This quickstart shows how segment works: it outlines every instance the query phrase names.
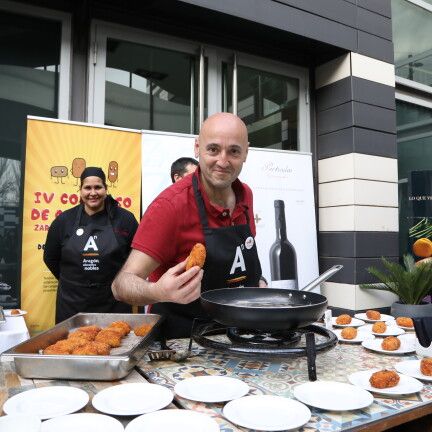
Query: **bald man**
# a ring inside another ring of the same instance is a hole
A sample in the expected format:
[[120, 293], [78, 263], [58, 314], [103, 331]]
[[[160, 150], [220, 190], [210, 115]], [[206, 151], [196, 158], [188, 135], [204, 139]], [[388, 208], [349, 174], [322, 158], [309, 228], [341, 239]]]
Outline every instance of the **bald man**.
[[[266, 286], [261, 277], [261, 269], [255, 242], [256, 232], [253, 213], [253, 200], [251, 188], [237, 179], [247, 158], [249, 144], [246, 126], [237, 116], [227, 113], [219, 113], [209, 117], [203, 124], [199, 135], [194, 144], [195, 157], [199, 158], [199, 166], [195, 172], [163, 191], [149, 206], [142, 219], [132, 244], [132, 252], [114, 281], [112, 287], [114, 295], [119, 301], [140, 305], [151, 304], [151, 312], [165, 316], [164, 330], [166, 339], [190, 336], [193, 317], [206, 317], [199, 302], [200, 292], [225, 287], [248, 286]], [[186, 260], [193, 246], [198, 242], [205, 245], [207, 254], [203, 270], [196, 266], [185, 271]]]

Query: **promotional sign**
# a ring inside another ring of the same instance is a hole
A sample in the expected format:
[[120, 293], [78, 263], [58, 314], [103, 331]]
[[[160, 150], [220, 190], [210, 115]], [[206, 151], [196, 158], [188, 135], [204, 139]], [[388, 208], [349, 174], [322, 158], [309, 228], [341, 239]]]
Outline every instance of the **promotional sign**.
[[133, 213], [139, 221], [140, 216], [141, 138], [141, 133], [137, 131], [127, 130], [76, 123], [29, 117], [27, 123], [27, 132], [25, 168], [21, 281], [21, 308], [29, 312], [25, 319], [32, 334], [48, 328], [54, 325], [55, 301], [58, 282], [43, 263], [43, 251], [48, 229], [54, 218], [67, 209], [79, 204], [79, 189], [80, 175], [86, 166], [95, 166], [103, 168], [107, 178], [108, 192], [120, 205]]
[[[256, 241], [263, 274], [271, 286], [291, 288], [295, 286], [302, 287], [318, 276], [318, 261], [312, 168], [311, 154], [296, 152], [250, 148], [247, 159], [239, 178], [251, 187], [254, 197], [254, 212], [257, 231]], [[194, 157], [194, 136], [169, 133], [158, 133], [144, 131], [142, 139], [142, 206], [143, 212], [156, 196], [167, 187], [171, 185], [170, 168], [173, 161], [180, 157]], [[278, 229], [276, 229], [276, 211], [278, 211]], [[282, 206], [285, 214], [284, 222], [282, 218]], [[319, 293], [319, 286], [314, 290]]]
[[432, 170], [425, 170], [423, 171], [413, 171], [410, 173], [408, 187], [408, 207], [410, 211], [410, 215], [408, 218], [408, 253], [412, 254], [417, 259], [429, 258], [432, 254]]

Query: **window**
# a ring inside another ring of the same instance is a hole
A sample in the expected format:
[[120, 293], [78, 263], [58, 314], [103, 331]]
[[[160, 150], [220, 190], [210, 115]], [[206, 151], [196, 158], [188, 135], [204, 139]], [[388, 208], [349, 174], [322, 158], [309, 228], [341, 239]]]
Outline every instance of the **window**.
[[115, 39], [108, 39], [107, 44], [105, 102], [105, 124], [137, 129], [145, 129], [189, 133], [195, 117], [197, 109], [196, 105], [197, 83], [198, 58], [192, 55]]
[[[397, 100], [397, 133], [398, 155], [399, 200], [399, 207], [400, 255], [407, 253], [412, 253], [411, 246], [413, 239], [409, 237], [409, 228], [416, 224], [413, 222], [419, 218], [413, 211], [413, 206], [408, 197], [411, 191], [412, 187], [413, 172], [424, 171], [429, 171], [432, 177], [432, 103], [428, 107], [417, 105], [400, 100]], [[426, 224], [432, 224], [432, 213], [431, 216]]]
[[392, 17], [393, 37], [395, 61], [395, 71], [397, 76], [403, 79], [416, 82], [426, 86], [432, 86], [432, 40], [430, 36], [432, 33], [432, 6], [425, 5], [425, 9], [405, 0], [392, 0]]
[[[97, 51], [91, 60], [96, 60], [90, 74], [90, 92], [94, 93], [89, 99], [89, 121], [113, 126], [194, 134], [198, 132], [200, 119], [219, 111], [236, 112], [247, 124], [251, 146], [291, 150], [309, 151], [309, 110], [307, 106], [307, 92], [308, 70], [240, 53], [236, 55], [231, 51], [215, 47], [208, 47], [166, 36], [114, 25], [96, 22], [93, 27], [94, 41]], [[236, 97], [236, 104], [231, 100]]]
[[20, 195], [21, 187], [21, 163], [26, 134], [26, 121], [27, 115], [50, 117], [66, 116], [68, 109], [68, 77], [66, 72], [69, 68], [66, 46], [62, 48], [62, 38], [67, 38], [68, 28], [68, 17], [57, 15], [55, 19], [51, 13], [43, 13], [44, 17], [33, 16], [42, 14], [41, 10], [26, 6], [26, 13], [33, 15], [23, 15], [16, 13], [8, 5], [8, 10], [2, 10], [0, 5], [0, 26], [3, 36], [0, 40], [0, 121], [0, 304], [6, 307], [17, 307], [19, 303], [19, 282], [20, 256], [19, 240], [21, 231], [20, 218], [22, 203]]
[[[249, 140], [252, 146], [289, 150], [298, 150], [298, 118], [299, 96], [299, 80], [238, 65], [237, 72], [237, 113], [247, 126], [249, 134]], [[223, 68], [223, 110], [232, 112], [232, 85], [233, 75], [232, 66], [224, 63]]]

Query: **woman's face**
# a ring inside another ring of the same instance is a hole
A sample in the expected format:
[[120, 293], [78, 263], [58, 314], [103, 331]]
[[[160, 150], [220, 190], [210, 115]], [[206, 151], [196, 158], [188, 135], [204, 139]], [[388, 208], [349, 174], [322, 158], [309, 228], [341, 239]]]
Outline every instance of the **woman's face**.
[[102, 181], [103, 180], [96, 176], [89, 176], [84, 179], [80, 189], [80, 196], [83, 203], [88, 214], [93, 214], [103, 209], [104, 207], [104, 201], [107, 195], [107, 190]]

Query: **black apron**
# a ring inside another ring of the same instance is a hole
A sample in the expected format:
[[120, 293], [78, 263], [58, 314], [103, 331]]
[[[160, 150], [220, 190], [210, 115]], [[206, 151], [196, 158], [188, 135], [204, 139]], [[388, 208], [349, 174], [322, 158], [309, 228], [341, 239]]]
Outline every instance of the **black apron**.
[[[248, 213], [245, 211], [247, 223], [243, 225], [215, 228], [210, 229], [203, 199], [199, 189], [196, 174], [194, 174], [192, 180], [195, 198], [205, 239], [206, 255], [201, 291], [206, 291], [225, 287], [258, 286], [261, 270], [255, 241], [250, 230]], [[164, 315], [163, 333], [166, 339], [186, 337], [190, 337], [192, 324], [194, 318], [210, 319], [205, 313], [199, 299], [187, 305], [172, 303], [159, 303], [152, 306], [151, 312]]]
[[79, 226], [84, 206], [80, 205], [73, 227], [71, 236], [62, 248], [61, 268], [56, 303], [56, 323], [60, 322], [79, 312], [105, 312], [128, 313], [132, 311], [131, 306], [115, 300], [112, 293], [111, 284], [116, 274], [125, 260], [119, 243], [116, 237], [109, 216], [107, 225], [98, 225], [92, 222], [85, 226]]

